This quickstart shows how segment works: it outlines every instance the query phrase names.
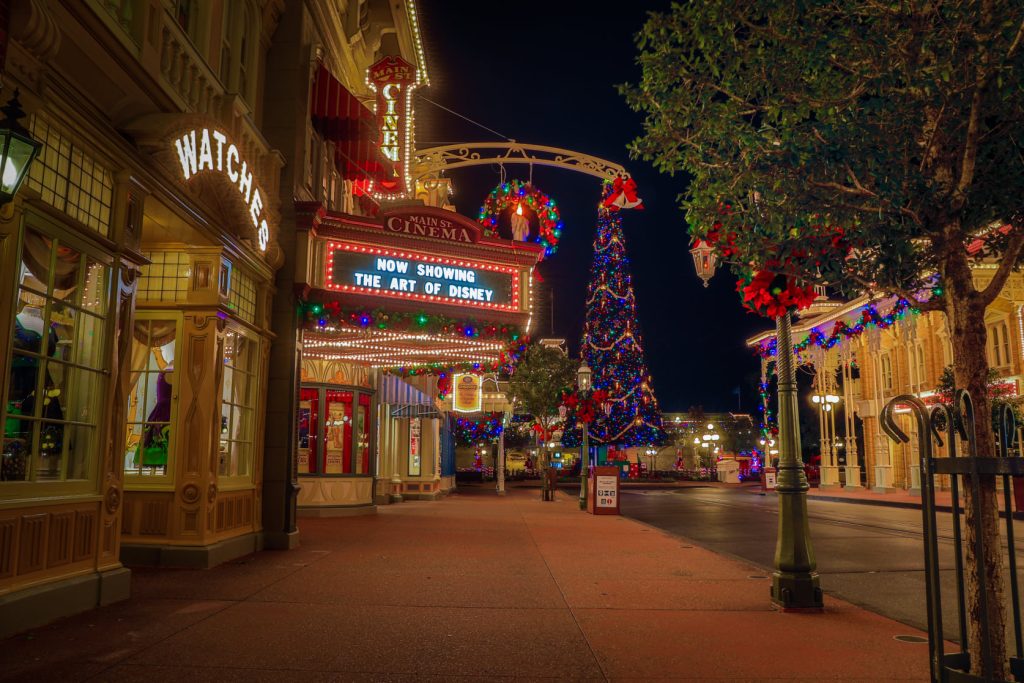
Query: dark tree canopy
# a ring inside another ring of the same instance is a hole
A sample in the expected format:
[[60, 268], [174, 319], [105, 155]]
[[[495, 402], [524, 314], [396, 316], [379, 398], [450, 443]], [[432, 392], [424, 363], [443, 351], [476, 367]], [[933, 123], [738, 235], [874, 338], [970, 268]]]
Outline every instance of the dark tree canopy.
[[[875, 290], [904, 296], [922, 308], [945, 311], [951, 332], [955, 383], [969, 392], [979, 415], [988, 412], [985, 310], [1002, 289], [1024, 246], [1021, 206], [1024, 186], [1024, 4], [1019, 0], [908, 0], [896, 3], [873, 0], [825, 0], [821, 2], [705, 0], [674, 4], [667, 13], [652, 13], [637, 39], [642, 77], [639, 85], [622, 87], [629, 103], [644, 116], [644, 130], [632, 150], [664, 172], [686, 174], [689, 182], [681, 196], [693, 234], [707, 240], [743, 280], [745, 297], [773, 317], [810, 299], [807, 281], [824, 282], [849, 295]], [[969, 649], [973, 673], [980, 674], [983, 601], [990, 606], [987, 620], [996, 677], [1007, 677], [1001, 552], [994, 480], [980, 481], [978, 507], [966, 503]], [[978, 420], [976, 446], [978, 456], [995, 456], [995, 441], [989, 420]], [[971, 268], [977, 258], [997, 267], [981, 273]], [[974, 534], [983, 538], [981, 556], [975, 556]], [[984, 591], [973, 568], [983, 568]]]
[[[946, 273], [947, 255], [991, 224], [1016, 220], [1024, 193], [1024, 37], [1024, 5], [1017, 0], [881, 3], [865, 0], [823, 2], [709, 0], [675, 5], [666, 14], [652, 14], [638, 37], [642, 80], [622, 89], [631, 105], [645, 115], [644, 134], [634, 142], [634, 152], [665, 172], [686, 174], [691, 179], [682, 199], [693, 232], [704, 236], [718, 221], [757, 228], [736, 230], [734, 252], [725, 254], [739, 269], [764, 267], [764, 254], [771, 253], [782, 268], [809, 279], [819, 276], [836, 287], [912, 292], [926, 286], [929, 273]], [[807, 247], [820, 225], [842, 226], [844, 243], [855, 248], [851, 259], [827, 258], [833, 232], [827, 231], [820, 250]], [[991, 234], [986, 253], [1018, 256], [1021, 239], [1016, 232]], [[760, 196], [758, 211], [748, 199], [755, 191]]]

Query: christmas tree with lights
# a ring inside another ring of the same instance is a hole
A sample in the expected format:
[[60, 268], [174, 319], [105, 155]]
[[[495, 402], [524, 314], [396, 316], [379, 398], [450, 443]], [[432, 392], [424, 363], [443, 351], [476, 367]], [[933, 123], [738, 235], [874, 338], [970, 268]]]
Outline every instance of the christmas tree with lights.
[[620, 200], [616, 205], [614, 197], [623, 197], [618, 186], [607, 183], [603, 201], [598, 210], [598, 220], [590, 282], [587, 295], [585, 321], [581, 344], [581, 355], [593, 372], [593, 388], [608, 392], [611, 408], [610, 415], [600, 415], [590, 426], [590, 435], [601, 443], [623, 446], [641, 446], [661, 443], [665, 439], [661, 414], [645, 359], [622, 227], [622, 214], [619, 208], [633, 208]]

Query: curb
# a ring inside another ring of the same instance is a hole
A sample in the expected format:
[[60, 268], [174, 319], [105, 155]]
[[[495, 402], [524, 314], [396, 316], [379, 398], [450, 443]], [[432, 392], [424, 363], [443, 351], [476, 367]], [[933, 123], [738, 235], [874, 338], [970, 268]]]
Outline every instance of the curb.
[[[835, 502], [906, 509], [921, 510], [923, 504], [900, 501], [892, 501], [834, 496], [824, 495], [808, 495], [807, 500], [821, 500], [827, 502]], [[938, 504], [934, 507], [937, 512], [952, 513], [952, 505]], [[1012, 513], [1012, 518], [1016, 520], [1024, 520], [1024, 511], [1017, 511]], [[1004, 519], [1007, 515], [1005, 511], [999, 510], [999, 516]], [[964, 514], [964, 509], [961, 504], [960, 513]]]

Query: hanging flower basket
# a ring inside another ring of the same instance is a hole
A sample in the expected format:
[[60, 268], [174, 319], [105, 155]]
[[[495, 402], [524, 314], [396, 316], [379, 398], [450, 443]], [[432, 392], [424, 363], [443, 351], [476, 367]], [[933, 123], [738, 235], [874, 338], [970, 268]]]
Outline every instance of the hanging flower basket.
[[799, 284], [794, 278], [766, 270], [755, 272], [751, 278], [741, 277], [737, 283], [737, 290], [741, 295], [744, 307], [750, 311], [768, 318], [776, 318], [788, 313], [808, 308], [814, 301], [817, 296], [813, 286]]

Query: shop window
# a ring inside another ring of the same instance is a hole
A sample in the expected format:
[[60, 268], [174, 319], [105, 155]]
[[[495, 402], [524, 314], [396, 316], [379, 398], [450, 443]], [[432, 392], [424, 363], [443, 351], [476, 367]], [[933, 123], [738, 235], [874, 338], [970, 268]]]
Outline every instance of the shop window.
[[318, 472], [317, 462], [319, 425], [318, 426], [319, 406], [319, 389], [305, 388], [300, 389], [300, 397], [297, 418], [298, 445], [297, 454], [297, 469], [299, 474], [312, 474]]
[[152, 263], [142, 266], [138, 285], [137, 296], [138, 300], [152, 302], [182, 302], [187, 300], [189, 287], [190, 269], [189, 255], [184, 252], [161, 251], [143, 253]]
[[140, 22], [137, 19], [139, 13], [136, 12], [137, 0], [106, 0], [105, 5], [106, 9], [124, 31], [136, 44], [140, 42], [137, 29]]
[[883, 390], [888, 391], [893, 391], [893, 370], [890, 356], [887, 354], [882, 354], [880, 363], [881, 367], [882, 383]]
[[18, 286], [11, 332], [8, 382], [6, 399], [0, 404], [0, 420], [4, 427], [0, 481], [88, 481], [94, 471], [97, 434], [109, 373], [107, 345], [107, 305], [110, 294], [110, 267], [68, 245], [29, 229], [25, 231], [17, 276]]
[[297, 468], [299, 474], [354, 475], [367, 475], [371, 473], [370, 420], [371, 398], [369, 394], [356, 390], [321, 387], [301, 387], [297, 415]]
[[166, 319], [166, 314], [138, 312], [133, 331], [127, 422], [127, 436], [124, 460], [124, 470], [129, 482], [134, 478], [156, 481], [169, 473], [173, 418], [176, 401], [177, 376], [175, 370], [177, 320]]
[[352, 474], [352, 463], [353, 447], [352, 443], [353, 393], [349, 391], [330, 390], [326, 391], [325, 415], [325, 449], [323, 472], [327, 474]]
[[172, 0], [172, 4], [171, 11], [175, 21], [190, 39], [193, 43], [197, 43], [196, 38], [198, 18], [198, 5], [197, 0]]
[[221, 412], [221, 430], [219, 454], [219, 472], [220, 477], [251, 479], [256, 417], [259, 351], [259, 341], [238, 328], [230, 326], [225, 335], [224, 347]]
[[104, 236], [109, 236], [109, 226], [113, 194], [112, 173], [93, 157], [74, 145], [67, 136], [41, 116], [36, 115], [31, 118], [30, 126], [33, 136], [44, 144], [36, 160], [30, 167], [27, 186], [38, 192], [42, 200]]
[[220, 55], [220, 80], [228, 92], [237, 92], [245, 101], [250, 101], [253, 88], [253, 64], [255, 60], [257, 46], [254, 36], [258, 34], [257, 13], [249, 0], [227, 0], [224, 4], [224, 13]]
[[1004, 321], [988, 326], [989, 346], [989, 362], [991, 366], [996, 367], [1008, 366], [1011, 362], [1010, 343], [1007, 324]]
[[220, 80], [227, 90], [229, 86], [233, 62], [233, 48], [235, 13], [236, 2], [233, 0], [226, 0], [223, 7], [221, 51], [220, 60]]
[[250, 323], [255, 323], [256, 315], [256, 287], [254, 279], [240, 269], [236, 269], [232, 275], [230, 282], [229, 304], [239, 318]]

